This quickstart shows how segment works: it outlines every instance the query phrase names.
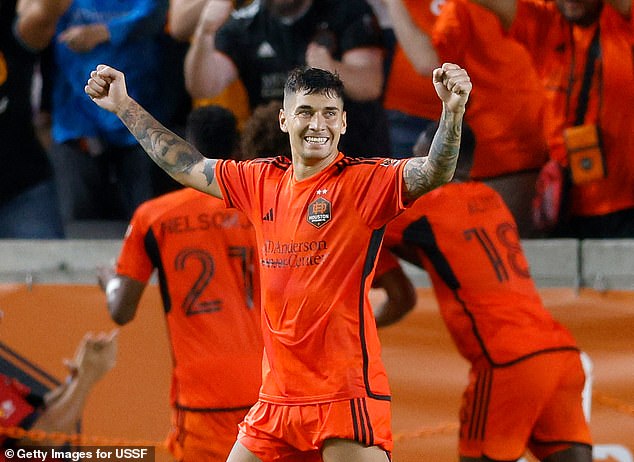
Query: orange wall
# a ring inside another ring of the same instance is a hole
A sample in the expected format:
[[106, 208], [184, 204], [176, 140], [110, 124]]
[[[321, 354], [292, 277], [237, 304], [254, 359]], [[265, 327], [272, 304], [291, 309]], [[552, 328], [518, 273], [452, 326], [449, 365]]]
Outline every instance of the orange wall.
[[[415, 310], [398, 324], [381, 330], [384, 357], [393, 392], [393, 417], [395, 440], [394, 460], [401, 462], [427, 460], [455, 462], [457, 414], [462, 390], [466, 382], [468, 365], [458, 354], [438, 314], [430, 289], [419, 289], [419, 303]], [[118, 364], [96, 387], [87, 404], [84, 420], [84, 434], [119, 440], [161, 443], [169, 426], [168, 393], [171, 361], [160, 298], [156, 286], [149, 286], [144, 295], [135, 320], [120, 330]], [[603, 294], [585, 289], [579, 296], [571, 289], [545, 289], [540, 292], [553, 314], [571, 329], [581, 346], [594, 359], [595, 391], [626, 405], [619, 410], [615, 405], [594, 401], [591, 425], [593, 436], [597, 444], [621, 444], [634, 453], [634, 292], [618, 292]], [[107, 313], [104, 296], [96, 286], [74, 285], [36, 285], [30, 290], [23, 285], [0, 284], [0, 309], [6, 314], [0, 325], [0, 340], [61, 380], [65, 373], [61, 358], [72, 357], [76, 346], [86, 331], [111, 330], [114, 326]], [[157, 462], [170, 460], [163, 449], [157, 452]], [[373, 291], [373, 300], [379, 300], [381, 294]]]
[[[143, 297], [134, 321], [120, 330], [117, 364], [94, 389], [85, 408], [83, 423], [84, 434], [117, 440], [162, 442], [169, 427], [170, 412], [168, 403], [171, 360], [160, 299], [156, 286], [149, 286]], [[0, 339], [18, 353], [61, 380], [66, 372], [61, 359], [72, 357], [79, 342], [86, 332], [108, 331], [117, 326], [109, 319], [103, 294], [97, 286], [35, 285], [30, 291], [23, 285], [0, 285], [0, 308], [5, 314], [0, 326]], [[157, 460], [166, 459], [164, 451], [158, 450]]]

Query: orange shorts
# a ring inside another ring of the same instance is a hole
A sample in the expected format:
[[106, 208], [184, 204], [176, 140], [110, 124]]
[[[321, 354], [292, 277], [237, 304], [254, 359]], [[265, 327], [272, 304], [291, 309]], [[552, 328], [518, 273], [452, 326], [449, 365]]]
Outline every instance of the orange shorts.
[[177, 409], [172, 411], [171, 428], [166, 441], [167, 446], [175, 461], [180, 462], [197, 462], [201, 461], [218, 462], [225, 462], [236, 440], [238, 432], [238, 425], [244, 418], [248, 409], [226, 411], [202, 412], [186, 411]]
[[540, 354], [506, 367], [493, 368], [488, 364], [472, 365], [468, 387], [464, 393], [460, 417], [460, 455], [473, 458], [486, 457], [497, 460], [515, 460], [522, 456], [527, 448], [540, 460], [553, 453], [568, 448], [572, 444], [591, 445], [591, 437], [582, 406], [582, 393], [585, 381], [585, 376], [578, 351], [560, 351]]
[[366, 398], [355, 399], [308, 405], [282, 405], [259, 401], [249, 412], [239, 427], [238, 441], [262, 460], [270, 460], [306, 462], [321, 461], [320, 453], [325, 440], [336, 438], [354, 440], [366, 446], [378, 446], [390, 455], [392, 448], [391, 417], [391, 405], [389, 401]]

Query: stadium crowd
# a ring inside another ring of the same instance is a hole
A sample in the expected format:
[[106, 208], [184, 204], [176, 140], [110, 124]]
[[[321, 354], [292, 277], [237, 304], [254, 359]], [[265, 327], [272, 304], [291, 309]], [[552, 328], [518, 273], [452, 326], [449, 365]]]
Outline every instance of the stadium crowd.
[[429, 77], [440, 62], [454, 62], [468, 69], [475, 87], [466, 118], [477, 139], [471, 178], [483, 181], [500, 193], [515, 217], [521, 237], [625, 238], [634, 236], [634, 167], [631, 161], [634, 132], [628, 111], [634, 97], [629, 89], [634, 79], [631, 59], [632, 25], [630, 0], [539, 1], [511, 0], [492, 2], [481, 0], [382, 0], [353, 2], [186, 0], [136, 0], [132, 3], [46, 0], [3, 1], [2, 64], [0, 131], [5, 159], [20, 157], [4, 170], [0, 203], [0, 236], [7, 238], [59, 238], [81, 220], [128, 220], [141, 202], [177, 188], [171, 180], [145, 157], [124, 125], [89, 102], [79, 83], [98, 63], [106, 62], [126, 73], [129, 91], [170, 129], [182, 134], [188, 112], [201, 105], [218, 105], [233, 111], [240, 129], [258, 106], [279, 100], [287, 71], [300, 63], [337, 71], [346, 85], [346, 109], [351, 119], [340, 149], [350, 157], [409, 157], [417, 136], [437, 118], [435, 96]]

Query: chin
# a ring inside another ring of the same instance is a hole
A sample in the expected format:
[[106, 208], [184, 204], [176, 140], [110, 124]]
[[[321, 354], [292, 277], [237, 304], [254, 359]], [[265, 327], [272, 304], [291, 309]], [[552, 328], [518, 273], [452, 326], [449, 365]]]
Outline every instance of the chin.
[[326, 158], [332, 154], [332, 150], [330, 146], [324, 146], [318, 149], [314, 147], [309, 148], [305, 148], [302, 150], [302, 154], [305, 159], [311, 159], [320, 160]]

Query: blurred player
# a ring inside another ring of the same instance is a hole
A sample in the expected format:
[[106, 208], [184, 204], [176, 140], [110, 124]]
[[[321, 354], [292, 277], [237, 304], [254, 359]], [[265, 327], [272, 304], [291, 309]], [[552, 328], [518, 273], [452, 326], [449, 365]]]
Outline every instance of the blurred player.
[[[222, 201], [193, 189], [186, 188], [146, 202], [135, 212], [127, 232], [115, 271], [111, 268], [102, 268], [99, 281], [106, 292], [110, 314], [115, 322], [124, 325], [133, 319], [144, 289], [154, 269], [158, 269], [158, 277], [167, 323], [173, 359], [172, 381], [170, 402], [173, 408], [172, 428], [168, 437], [168, 446], [175, 460], [186, 462], [211, 461], [225, 462], [236, 438], [238, 426], [251, 406], [257, 401], [261, 378], [262, 342], [260, 328], [259, 280], [254, 230], [245, 215], [234, 209], [226, 209]], [[201, 152], [212, 153], [223, 158], [231, 158], [237, 151], [237, 133], [235, 117], [228, 110], [217, 106], [206, 106], [195, 110], [188, 116], [187, 137]]]
[[[568, 330], [556, 321], [545, 308], [532, 280], [513, 217], [498, 193], [483, 183], [467, 180], [473, 151], [473, 139], [463, 128], [463, 139], [454, 181], [427, 194], [387, 226], [383, 250], [391, 249], [405, 259], [427, 271], [431, 279], [443, 319], [459, 351], [471, 364], [468, 386], [464, 393], [460, 417], [460, 458], [461, 462], [490, 461], [514, 461], [520, 458], [527, 448], [540, 460], [546, 462], [591, 462], [591, 440], [582, 405], [582, 395], [585, 379], [576, 342]], [[401, 318], [411, 307], [388, 303], [376, 312], [377, 324], [387, 325]], [[425, 152], [431, 132], [425, 132], [415, 150]], [[377, 267], [377, 277], [385, 270]], [[390, 259], [384, 255], [380, 262]]]

